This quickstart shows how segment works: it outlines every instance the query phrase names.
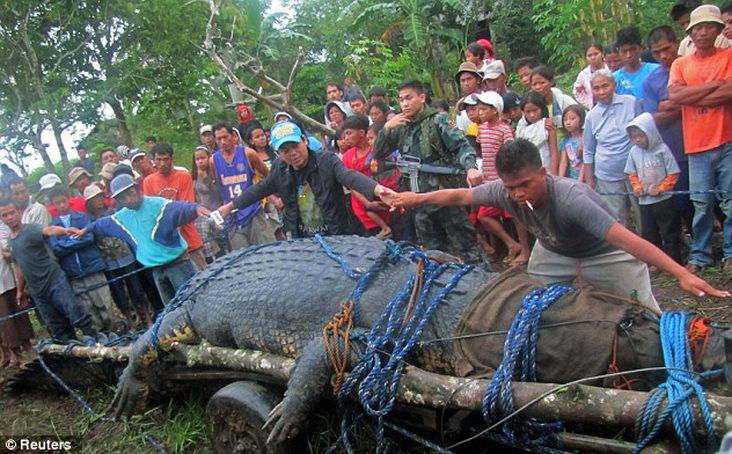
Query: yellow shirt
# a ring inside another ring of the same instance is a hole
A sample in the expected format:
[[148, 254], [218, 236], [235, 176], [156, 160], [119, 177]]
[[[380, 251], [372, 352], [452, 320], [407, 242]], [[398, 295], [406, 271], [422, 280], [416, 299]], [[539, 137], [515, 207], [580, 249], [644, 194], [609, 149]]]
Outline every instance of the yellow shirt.
[[468, 136], [477, 137], [478, 135], [479, 130], [479, 126], [476, 122], [471, 122], [469, 126], [467, 127], [465, 135]]

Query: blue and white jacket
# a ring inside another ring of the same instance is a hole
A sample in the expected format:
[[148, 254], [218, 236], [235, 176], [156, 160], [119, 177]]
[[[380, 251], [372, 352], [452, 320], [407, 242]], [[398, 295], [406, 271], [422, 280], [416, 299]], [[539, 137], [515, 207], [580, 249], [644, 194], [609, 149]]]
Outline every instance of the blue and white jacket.
[[187, 243], [180, 234], [179, 227], [195, 220], [198, 216], [196, 203], [181, 201], [172, 201], [159, 197], [145, 196], [139, 209], [135, 210], [124, 208], [112, 215], [99, 218], [88, 226], [89, 232], [102, 236], [112, 236], [120, 238], [126, 241], [135, 255], [138, 262], [147, 267], [161, 266], [172, 262], [182, 255], [187, 249]]

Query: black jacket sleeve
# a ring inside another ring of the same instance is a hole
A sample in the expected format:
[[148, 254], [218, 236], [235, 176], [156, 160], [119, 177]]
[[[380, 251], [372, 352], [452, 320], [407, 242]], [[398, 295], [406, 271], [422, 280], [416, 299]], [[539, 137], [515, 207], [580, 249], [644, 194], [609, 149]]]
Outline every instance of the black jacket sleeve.
[[362, 194], [370, 200], [375, 200], [374, 192], [377, 182], [357, 171], [346, 168], [337, 155], [331, 153], [332, 156], [322, 156], [332, 162], [328, 163], [332, 166], [336, 180], [342, 185], [348, 188], [356, 191]]
[[276, 183], [278, 178], [282, 178], [282, 175], [274, 172], [259, 183], [251, 186], [232, 201], [234, 208], [241, 209], [250, 205], [270, 195], [277, 193]]

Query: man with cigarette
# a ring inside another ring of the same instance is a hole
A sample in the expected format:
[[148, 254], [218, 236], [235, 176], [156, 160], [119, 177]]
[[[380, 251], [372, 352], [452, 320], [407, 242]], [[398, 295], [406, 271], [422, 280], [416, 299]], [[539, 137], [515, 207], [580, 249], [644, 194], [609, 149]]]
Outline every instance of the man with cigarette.
[[697, 296], [709, 295], [723, 297], [731, 296], [729, 292], [715, 289], [702, 279], [688, 271], [652, 244], [634, 234], [622, 226], [601, 196], [586, 185], [571, 179], [547, 175], [536, 147], [528, 140], [519, 139], [505, 143], [497, 154], [495, 163], [500, 180], [491, 181], [471, 189], [451, 189], [419, 194], [408, 192], [398, 194], [392, 204], [396, 206], [411, 206], [421, 204], [433, 204], [458, 206], [481, 205], [501, 207], [538, 239], [529, 260], [528, 273], [535, 279], [545, 284], [571, 281], [576, 278], [592, 285], [599, 290], [623, 296], [637, 293], [636, 300], [656, 312], [661, 311], [652, 292], [647, 264], [654, 265], [676, 277], [681, 287]]

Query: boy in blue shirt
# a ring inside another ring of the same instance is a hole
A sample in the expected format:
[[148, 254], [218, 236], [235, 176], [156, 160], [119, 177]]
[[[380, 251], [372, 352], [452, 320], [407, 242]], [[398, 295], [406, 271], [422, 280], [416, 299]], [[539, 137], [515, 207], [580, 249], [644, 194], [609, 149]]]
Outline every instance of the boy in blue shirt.
[[625, 169], [640, 205], [641, 221], [641, 236], [662, 250], [678, 263], [681, 263], [680, 242], [680, 227], [679, 216], [671, 195], [666, 192], [672, 190], [679, 177], [680, 169], [669, 148], [664, 143], [656, 127], [653, 117], [650, 113], [643, 113], [634, 119], [627, 127], [628, 134], [634, 145], [630, 150]]
[[641, 62], [640, 55], [643, 49], [641, 36], [638, 28], [634, 26], [629, 26], [618, 31], [617, 36], [617, 47], [624, 66], [613, 73], [617, 88], [617, 93], [635, 96], [639, 100], [644, 99], [644, 82], [649, 75], [660, 66], [655, 63], [651, 63]]
[[74, 236], [78, 237], [90, 232], [96, 235], [118, 237], [126, 241], [140, 263], [153, 269], [153, 277], [163, 302], [167, 303], [175, 294], [178, 288], [194, 274], [194, 268], [188, 257], [187, 244], [179, 232], [179, 227], [193, 221], [199, 216], [207, 216], [211, 213], [204, 207], [192, 202], [172, 201], [158, 197], [144, 196], [131, 175], [123, 174], [114, 178], [110, 184], [112, 196], [123, 208], [114, 214], [97, 219], [82, 230], [77, 229]]
[[[95, 242], [93, 235], [87, 234], [80, 237], [74, 238], [68, 235], [50, 237], [50, 242], [52, 249], [77, 296], [77, 300], [92, 317], [92, 325], [98, 331], [113, 331], [121, 334], [127, 330], [126, 324], [123, 320], [121, 314], [112, 303], [111, 295], [104, 272], [107, 267]], [[79, 229], [86, 227], [90, 222], [89, 216], [83, 212], [71, 210], [70, 205], [70, 197], [64, 188], [56, 187], [48, 194], [48, 200], [57, 210], [59, 215], [53, 218], [52, 225], [66, 228], [73, 227]]]

